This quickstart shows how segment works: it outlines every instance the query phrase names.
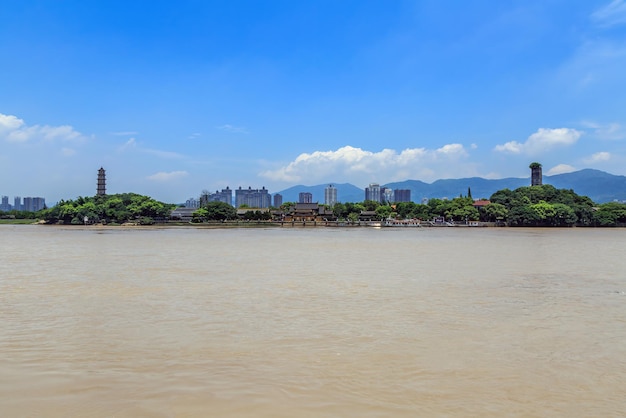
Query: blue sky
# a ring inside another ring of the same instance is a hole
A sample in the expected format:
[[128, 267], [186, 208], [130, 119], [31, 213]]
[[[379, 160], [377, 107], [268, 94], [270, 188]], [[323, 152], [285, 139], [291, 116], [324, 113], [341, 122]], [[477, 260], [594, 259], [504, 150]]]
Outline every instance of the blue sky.
[[529, 177], [528, 163], [541, 161], [545, 175], [590, 168], [626, 175], [626, 0], [416, 1], [62, 1], [3, 0], [0, 33], [0, 195], [43, 196], [49, 202], [95, 194], [97, 169], [106, 168], [108, 193], [137, 192], [168, 202], [182, 202], [204, 190], [253, 186], [276, 192], [296, 184], [349, 183], [359, 186], [411, 179], [429, 182], [442, 178], [479, 177]]

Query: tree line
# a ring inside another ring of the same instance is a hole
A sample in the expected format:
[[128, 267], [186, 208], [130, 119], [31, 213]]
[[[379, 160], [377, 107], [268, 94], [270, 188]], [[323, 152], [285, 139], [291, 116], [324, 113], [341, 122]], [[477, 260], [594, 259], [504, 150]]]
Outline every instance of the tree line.
[[[573, 190], [557, 189], [551, 185], [521, 187], [514, 190], [505, 189], [495, 192], [483, 205], [477, 205], [469, 190], [467, 196], [461, 196], [451, 199], [429, 199], [426, 203], [400, 202], [394, 204], [372, 201], [337, 203], [332, 208], [332, 218], [339, 221], [356, 222], [366, 213], [380, 220], [393, 219], [418, 219], [424, 221], [436, 219], [459, 223], [480, 221], [512, 226], [540, 226], [544, 227], [583, 226], [626, 226], [626, 204], [615, 202], [596, 204], [588, 197], [577, 195]], [[79, 197], [74, 200], [61, 200], [56, 206], [32, 213], [15, 211], [0, 213], [0, 217], [41, 219], [48, 223], [74, 224], [97, 223], [119, 223], [132, 222], [148, 225], [158, 221], [169, 220], [171, 210], [177, 205], [159, 202], [149, 197], [133, 193], [99, 195], [92, 197]], [[255, 210], [251, 208], [239, 216], [233, 206], [223, 202], [207, 202], [195, 211], [192, 222], [242, 220], [253, 220], [266, 221], [280, 218], [281, 214], [288, 212], [296, 203], [288, 202], [270, 211]]]
[[75, 200], [62, 200], [53, 207], [38, 212], [38, 218], [50, 223], [74, 224], [97, 223], [109, 223], [120, 224], [128, 222], [134, 222], [146, 225], [152, 224], [156, 221], [169, 219], [170, 212], [176, 205], [168, 204], [157, 201], [149, 197], [133, 193], [124, 193], [111, 195], [97, 195], [93, 197], [79, 197]]
[[[395, 219], [418, 219], [423, 221], [437, 219], [458, 223], [475, 222], [486, 222], [511, 226], [557, 227], [572, 226], [607, 226], [626, 225], [626, 205], [618, 202], [595, 204], [589, 197], [576, 194], [573, 190], [557, 189], [551, 185], [522, 187], [514, 190], [504, 189], [496, 192], [483, 204], [478, 204], [471, 196], [471, 189], [467, 195], [449, 199], [430, 199], [425, 203], [421, 204], [413, 202], [383, 203], [372, 201], [337, 203], [331, 208], [334, 220], [352, 222], [357, 222], [366, 213], [373, 214], [378, 220]], [[194, 213], [194, 222], [241, 219], [268, 220], [272, 218], [271, 212], [249, 211], [239, 217], [232, 206], [222, 202], [209, 202]], [[275, 217], [288, 212], [296, 203], [286, 202], [278, 208], [272, 208]]]

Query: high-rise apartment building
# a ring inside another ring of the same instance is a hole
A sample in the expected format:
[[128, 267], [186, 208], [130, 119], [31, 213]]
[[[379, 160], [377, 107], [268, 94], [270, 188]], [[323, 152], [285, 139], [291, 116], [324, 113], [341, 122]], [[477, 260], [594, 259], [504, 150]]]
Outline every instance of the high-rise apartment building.
[[0, 206], [0, 211], [4, 211], [6, 212], [11, 210], [11, 207], [8, 202], [9, 202], [9, 197], [7, 196], [2, 196]]
[[251, 208], [268, 208], [271, 204], [271, 197], [266, 188], [262, 186], [262, 189], [253, 189], [250, 187], [247, 189], [243, 189], [240, 187], [235, 190], [235, 207], [239, 207], [244, 204]]
[[14, 203], [12, 207], [9, 203], [9, 196], [2, 196], [0, 206], [0, 211], [9, 211], [13, 210], [18, 211], [23, 211], [36, 212], [45, 209], [45, 199], [41, 197], [24, 197], [23, 199], [19, 196], [14, 196]]
[[45, 209], [46, 205], [45, 204], [45, 199], [41, 197], [34, 197], [32, 201], [33, 203], [33, 211], [39, 211]]
[[187, 200], [185, 203], [185, 207], [188, 208], [198, 208], [200, 207], [200, 203], [198, 199], [192, 197], [192, 198], [187, 199]]
[[395, 189], [393, 193], [394, 193], [394, 202], [410, 202], [411, 200], [411, 190], [409, 189]]
[[365, 200], [369, 200], [379, 202], [381, 202], [381, 189], [379, 184], [375, 183], [371, 183], [365, 190]]
[[204, 205], [208, 202], [212, 202], [217, 201], [226, 203], [232, 206], [233, 204], [232, 190], [227, 185], [227, 188], [220, 191], [216, 190], [215, 193], [211, 193], [206, 190], [203, 190], [198, 203], [198, 207]]
[[299, 195], [299, 199], [298, 203], [313, 203], [313, 198], [312, 193], [308, 192], [300, 192]]
[[324, 199], [324, 203], [329, 206], [332, 207], [337, 203], [337, 190], [331, 183], [329, 186], [325, 188]]
[[40, 197], [24, 197], [23, 201], [22, 210], [30, 212], [36, 212], [45, 208], [45, 199]]
[[283, 197], [281, 194], [277, 193], [273, 196], [273, 200], [274, 198], [273, 206], [277, 208], [281, 206], [283, 203]]
[[210, 200], [213, 201], [218, 201], [226, 203], [232, 206], [233, 202], [233, 198], [232, 189], [231, 189], [227, 186], [226, 188], [221, 190], [222, 191], [217, 191], [213, 194], [211, 195]]
[[23, 200], [23, 210], [26, 211], [32, 212], [33, 210], [33, 201], [32, 197], [24, 197]]
[[381, 198], [380, 203], [393, 203], [394, 200], [393, 191], [392, 189], [385, 187], [381, 187], [381, 191], [380, 194]]

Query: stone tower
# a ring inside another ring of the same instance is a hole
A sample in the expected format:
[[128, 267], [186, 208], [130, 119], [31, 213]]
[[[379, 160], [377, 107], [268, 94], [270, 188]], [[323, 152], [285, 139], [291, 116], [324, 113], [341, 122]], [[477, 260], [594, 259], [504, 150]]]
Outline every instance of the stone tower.
[[531, 170], [531, 186], [541, 186], [542, 184], [542, 166], [540, 163], [534, 162], [532, 163], [531, 163], [529, 167]]
[[98, 170], [97, 187], [97, 195], [105, 195], [106, 193], [106, 178], [105, 171], [102, 167]]

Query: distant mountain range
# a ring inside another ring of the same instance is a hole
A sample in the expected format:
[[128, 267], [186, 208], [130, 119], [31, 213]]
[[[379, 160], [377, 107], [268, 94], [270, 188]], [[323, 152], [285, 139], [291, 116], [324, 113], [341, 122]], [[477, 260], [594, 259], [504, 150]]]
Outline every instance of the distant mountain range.
[[[420, 202], [425, 198], [451, 198], [467, 195], [469, 187], [474, 198], [488, 198], [496, 191], [507, 188], [513, 190], [519, 187], [530, 185], [530, 178], [519, 178], [487, 179], [476, 177], [471, 178], [438, 180], [430, 184], [416, 180], [409, 180], [381, 185], [393, 189], [411, 189], [411, 197], [414, 202]], [[574, 172], [550, 176], [543, 176], [543, 184], [549, 184], [559, 189], [571, 189], [579, 195], [587, 196], [597, 203], [603, 203], [616, 200], [622, 201], [626, 200], [626, 176], [613, 175], [599, 170], [589, 169]], [[298, 185], [279, 192], [283, 197], [283, 202], [297, 202], [300, 192], [312, 192], [314, 202], [324, 203], [324, 190], [329, 184], [322, 184], [313, 186]], [[338, 184], [333, 183], [338, 192], [338, 201], [343, 202], [362, 202], [365, 196], [364, 190], [348, 183]]]

